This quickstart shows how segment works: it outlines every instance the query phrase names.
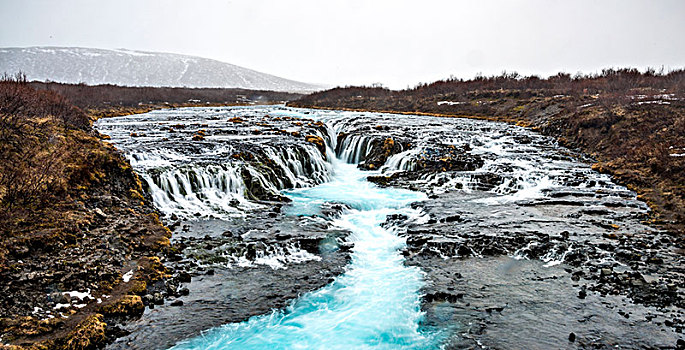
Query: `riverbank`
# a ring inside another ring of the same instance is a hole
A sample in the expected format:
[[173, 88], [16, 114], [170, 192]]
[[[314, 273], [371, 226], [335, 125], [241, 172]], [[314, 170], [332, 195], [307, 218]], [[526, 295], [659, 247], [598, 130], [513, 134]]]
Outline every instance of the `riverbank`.
[[89, 116], [55, 93], [35, 90], [23, 81], [5, 80], [0, 83], [2, 102], [0, 107], [3, 167], [0, 188], [0, 216], [2, 231], [0, 246], [0, 279], [4, 281], [0, 293], [0, 333], [3, 345], [13, 348], [77, 349], [95, 348], [117, 334], [116, 322], [141, 314], [144, 307], [140, 295], [148, 284], [165, 277], [166, 271], [159, 258], [169, 246], [170, 232], [160, 222], [155, 210], [143, 193], [141, 182], [128, 163], [114, 147], [102, 142], [99, 134], [91, 129]]

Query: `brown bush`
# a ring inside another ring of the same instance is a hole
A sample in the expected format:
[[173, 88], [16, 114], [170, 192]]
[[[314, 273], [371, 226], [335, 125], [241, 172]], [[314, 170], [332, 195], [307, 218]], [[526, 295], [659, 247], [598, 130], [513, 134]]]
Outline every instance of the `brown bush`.
[[77, 109], [66, 103], [63, 98], [51, 92], [37, 92], [28, 85], [22, 75], [14, 77], [3, 77], [0, 81], [0, 208], [5, 215], [17, 208], [27, 208], [33, 205], [40, 205], [64, 192], [66, 184], [66, 171], [65, 160], [69, 155], [65, 140], [65, 131], [71, 128], [84, 128], [88, 125], [86, 116]]

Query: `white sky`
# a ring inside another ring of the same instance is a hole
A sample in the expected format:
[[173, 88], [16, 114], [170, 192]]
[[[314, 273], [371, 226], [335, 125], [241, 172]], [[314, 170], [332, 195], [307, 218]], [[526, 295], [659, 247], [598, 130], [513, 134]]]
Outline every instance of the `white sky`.
[[95, 1], [83, 0], [0, 0], [0, 47], [45, 46], [71, 46], [130, 49], [182, 53], [215, 59], [295, 80], [334, 85], [381, 83], [392, 88], [402, 88], [451, 76], [469, 78], [480, 72], [487, 75], [500, 73], [504, 70], [545, 76], [558, 72], [594, 72], [606, 67], [653, 67], [680, 68], [685, 66], [685, 0], [618, 1], [580, 0], [511, 1], [353, 0], [234, 0], [230, 1], [132, 0]]

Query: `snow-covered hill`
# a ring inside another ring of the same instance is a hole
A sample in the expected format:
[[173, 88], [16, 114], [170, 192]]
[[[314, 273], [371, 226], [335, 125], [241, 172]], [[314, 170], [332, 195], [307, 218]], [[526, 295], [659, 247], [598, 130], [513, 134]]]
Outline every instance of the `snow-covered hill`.
[[11, 74], [24, 72], [29, 80], [51, 81], [71, 83], [102, 84], [112, 84], [128, 86], [214, 87], [238, 88], [296, 92], [312, 92], [326, 87], [286, 79], [215, 60], [178, 54], [124, 50], [112, 50], [70, 47], [30, 47], [26, 48], [0, 48], [0, 74], [4, 72]]

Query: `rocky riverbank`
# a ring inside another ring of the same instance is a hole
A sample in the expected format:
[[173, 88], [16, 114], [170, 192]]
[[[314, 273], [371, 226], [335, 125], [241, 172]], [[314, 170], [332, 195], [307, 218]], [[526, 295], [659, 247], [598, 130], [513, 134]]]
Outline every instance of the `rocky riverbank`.
[[168, 256], [167, 265], [179, 278], [157, 283], [152, 290], [165, 294], [171, 298], [156, 298], [154, 293], [149, 296], [150, 302], [143, 316], [138, 320], [122, 326], [129, 334], [115, 341], [107, 349], [133, 349], [168, 348], [181, 341], [199, 335], [202, 331], [226, 324], [246, 321], [249, 317], [261, 315], [285, 308], [299, 296], [327, 285], [344, 270], [349, 261], [349, 246], [341, 245], [348, 233], [330, 226], [330, 219], [338, 214], [342, 208], [335, 207], [325, 216], [317, 219], [290, 217], [280, 212], [281, 204], [275, 204], [269, 211], [250, 213], [244, 218], [184, 222], [178, 225], [172, 240], [173, 252]]
[[169, 231], [160, 223], [156, 211], [144, 196], [139, 179], [118, 151], [100, 140], [100, 135], [92, 130], [87, 116], [56, 94], [34, 90], [22, 81], [6, 80], [0, 83], [2, 131], [3, 182], [0, 186], [2, 205], [2, 237], [0, 243], [0, 278], [3, 282], [0, 292], [0, 336], [4, 347], [15, 348], [78, 349], [95, 348], [117, 335], [116, 322], [140, 315], [144, 308], [141, 296], [147, 284], [165, 277], [166, 271], [160, 259], [169, 244]]

